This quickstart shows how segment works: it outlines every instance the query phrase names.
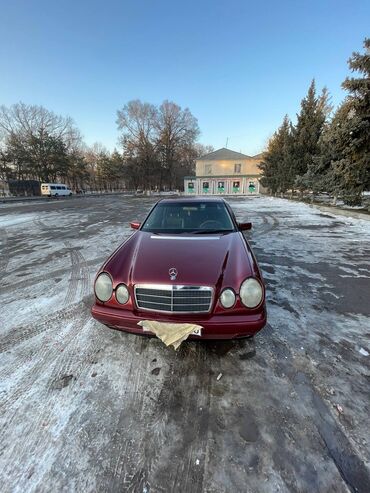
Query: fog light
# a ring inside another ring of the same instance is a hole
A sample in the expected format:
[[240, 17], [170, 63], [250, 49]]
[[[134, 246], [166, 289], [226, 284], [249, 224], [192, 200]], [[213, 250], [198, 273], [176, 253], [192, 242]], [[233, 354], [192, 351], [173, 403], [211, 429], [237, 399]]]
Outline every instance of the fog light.
[[236, 296], [232, 289], [225, 289], [221, 294], [220, 299], [221, 305], [225, 308], [231, 308], [235, 303]]
[[129, 299], [129, 292], [127, 286], [123, 284], [120, 284], [116, 289], [116, 297], [117, 301], [121, 304], [126, 304]]

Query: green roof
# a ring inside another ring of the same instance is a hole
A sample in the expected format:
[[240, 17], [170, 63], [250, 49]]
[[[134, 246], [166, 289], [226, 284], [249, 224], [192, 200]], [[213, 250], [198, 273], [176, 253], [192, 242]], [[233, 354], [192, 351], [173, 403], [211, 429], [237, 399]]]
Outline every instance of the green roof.
[[250, 156], [237, 152], [231, 150], [226, 148], [222, 148], [220, 149], [212, 152], [202, 156], [197, 159], [200, 160], [236, 160], [251, 159], [251, 156]]

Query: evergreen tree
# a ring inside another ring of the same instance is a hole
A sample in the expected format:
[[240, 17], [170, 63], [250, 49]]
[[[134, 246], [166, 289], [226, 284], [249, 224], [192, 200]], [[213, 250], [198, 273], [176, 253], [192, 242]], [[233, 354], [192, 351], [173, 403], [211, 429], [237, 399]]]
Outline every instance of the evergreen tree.
[[111, 179], [114, 184], [115, 188], [123, 188], [124, 184], [124, 162], [123, 157], [115, 148], [110, 159], [110, 175]]
[[314, 163], [314, 157], [319, 154], [319, 141], [330, 107], [328, 101], [328, 93], [325, 87], [320, 96], [316, 96], [315, 80], [313, 79], [309, 88], [307, 95], [301, 102], [301, 110], [297, 117], [297, 123], [293, 130], [293, 137], [294, 143], [292, 157], [293, 162], [292, 169], [292, 174], [295, 178], [295, 185], [301, 192], [305, 189], [310, 188], [309, 178], [311, 173], [308, 171]]
[[8, 162], [13, 164], [13, 169], [7, 173], [7, 178], [21, 180], [27, 177], [32, 173], [33, 176], [33, 171], [31, 166], [29, 153], [28, 148], [25, 144], [23, 139], [18, 135], [14, 133], [11, 133], [6, 140], [6, 145], [4, 153]]
[[262, 172], [261, 184], [266, 188], [270, 189], [271, 193], [275, 194], [279, 192], [284, 192], [289, 189], [292, 181], [291, 178], [291, 153], [292, 145], [291, 124], [287, 115], [286, 114], [282, 124], [269, 141], [268, 148], [263, 160], [259, 166]]
[[97, 157], [97, 178], [99, 189], [107, 190], [112, 188], [111, 175], [110, 171], [111, 167], [111, 161], [109, 152], [105, 149], [102, 149], [99, 153]]
[[343, 82], [342, 86], [350, 93], [347, 100], [349, 109], [347, 116], [345, 127], [346, 132], [342, 134], [343, 141], [341, 144], [345, 148], [342, 154], [342, 159], [335, 165], [340, 168], [343, 175], [343, 180], [341, 191], [345, 202], [350, 205], [360, 205], [362, 201], [362, 191], [370, 189], [370, 38], [366, 38], [364, 42], [365, 53], [361, 54], [357, 52], [353, 53], [348, 63], [351, 70], [361, 73], [363, 77], [353, 78], [348, 78]]
[[74, 190], [80, 189], [78, 190], [84, 189], [85, 185], [89, 180], [90, 178], [88, 170], [88, 164], [85, 159], [82, 153], [76, 152], [70, 155], [70, 166], [67, 180]]
[[351, 118], [352, 112], [351, 103], [346, 99], [336, 111], [330, 123], [325, 124], [322, 134], [319, 140], [319, 154], [313, 159], [313, 163], [307, 172], [306, 177], [314, 193], [323, 192], [329, 192], [334, 198], [334, 204], [340, 194], [342, 195], [345, 184], [343, 169], [348, 163], [347, 156], [351, 126]]
[[31, 172], [35, 178], [45, 182], [54, 181], [58, 179], [65, 179], [68, 175], [70, 163], [66, 145], [62, 138], [53, 136], [45, 132], [39, 132], [29, 137], [26, 142], [26, 148], [28, 155], [28, 159], [30, 164]]
[[327, 191], [334, 196], [334, 203], [338, 197], [342, 197], [347, 205], [360, 205], [362, 200], [362, 191], [370, 188], [370, 157], [369, 153], [370, 147], [369, 139], [370, 131], [370, 61], [369, 50], [370, 44], [369, 40], [365, 40], [365, 46], [369, 52], [364, 55], [354, 54], [349, 62], [351, 69], [362, 71], [367, 77], [360, 79], [346, 79], [343, 86], [352, 93], [340, 106], [335, 113], [330, 125], [325, 125], [319, 144], [320, 150], [319, 154], [314, 160], [314, 164], [308, 169], [308, 179], [314, 191]]

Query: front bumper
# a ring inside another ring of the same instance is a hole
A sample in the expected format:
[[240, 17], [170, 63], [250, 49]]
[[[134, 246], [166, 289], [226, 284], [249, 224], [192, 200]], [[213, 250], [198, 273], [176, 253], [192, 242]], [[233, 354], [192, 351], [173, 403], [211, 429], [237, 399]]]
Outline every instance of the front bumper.
[[198, 339], [231, 339], [252, 336], [258, 332], [265, 326], [267, 319], [266, 310], [264, 305], [258, 313], [242, 315], [212, 315], [207, 318], [194, 316], [190, 318], [170, 317], [161, 313], [153, 314], [149, 313], [137, 314], [131, 311], [118, 309], [101, 305], [95, 303], [91, 309], [91, 313], [94, 318], [103, 324], [115, 329], [143, 335], [152, 335], [137, 325], [140, 320], [152, 320], [171, 323], [192, 323], [197, 324], [203, 327], [202, 336], [190, 336], [190, 338]]

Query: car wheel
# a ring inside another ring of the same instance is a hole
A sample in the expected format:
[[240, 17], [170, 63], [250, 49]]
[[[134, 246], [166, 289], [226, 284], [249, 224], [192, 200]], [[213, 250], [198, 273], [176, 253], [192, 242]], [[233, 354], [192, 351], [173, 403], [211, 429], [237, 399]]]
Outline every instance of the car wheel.
[[71, 197], [72, 196], [72, 192], [68, 195]]
[[58, 198], [59, 194], [57, 193], [53, 196], [56, 198]]

